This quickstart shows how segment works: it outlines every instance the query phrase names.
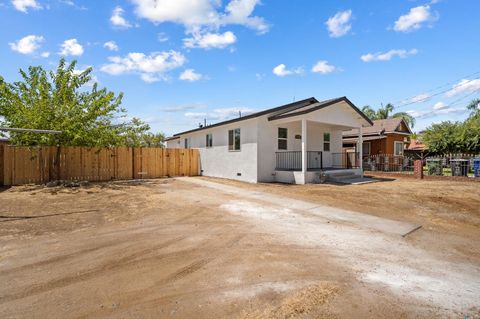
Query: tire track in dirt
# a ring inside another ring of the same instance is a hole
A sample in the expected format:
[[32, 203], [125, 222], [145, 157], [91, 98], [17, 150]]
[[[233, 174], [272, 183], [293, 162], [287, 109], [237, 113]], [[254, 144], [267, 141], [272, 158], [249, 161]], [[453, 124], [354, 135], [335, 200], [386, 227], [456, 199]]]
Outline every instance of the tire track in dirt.
[[183, 278], [196, 272], [209, 263], [218, 257], [222, 251], [226, 249], [230, 249], [233, 245], [237, 244], [242, 238], [246, 236], [245, 234], [239, 234], [227, 242], [224, 247], [218, 248], [212, 251], [209, 257], [200, 259], [193, 262], [186, 266], [181, 268], [177, 271], [163, 279], [157, 284], [165, 284], [174, 282]]
[[57, 256], [44, 260], [27, 264], [13, 268], [6, 269], [4, 270], [0, 270], [0, 276], [7, 275], [27, 269], [45, 266], [52, 264], [66, 261], [70, 259], [77, 258], [82, 255], [92, 253], [103, 249], [121, 245], [125, 243], [130, 241], [131, 238], [121, 240], [114, 240], [99, 244], [94, 247], [84, 249], [76, 250], [71, 253]]
[[[156, 293], [159, 286], [173, 283], [191, 275], [202, 269], [202, 268], [218, 258], [223, 252], [228, 251], [235, 245], [239, 243], [242, 239], [248, 235], [247, 233], [242, 233], [235, 236], [220, 247], [214, 248], [209, 257], [196, 260], [174, 272], [161, 280], [155, 282], [151, 287], [144, 289], [135, 291], [128, 294], [124, 294], [124, 300], [116, 300], [120, 304], [128, 304], [127, 308], [142, 306], [147, 306], [153, 303], [165, 302], [170, 300], [173, 296], [183, 296], [195, 293], [199, 293], [204, 290], [211, 291], [211, 289], [193, 290], [192, 292], [152, 298], [145, 300], [146, 297]], [[101, 309], [103, 310], [94, 311], [78, 317], [79, 318], [88, 318], [111, 314], [117, 311], [113, 309]], [[196, 249], [191, 250], [196, 252]]]
[[110, 260], [98, 266], [75, 275], [66, 276], [44, 283], [32, 285], [19, 292], [7, 295], [0, 296], [0, 303], [2, 303], [28, 297], [34, 295], [55, 289], [68, 286], [72, 284], [87, 280], [108, 272], [143, 262], [147, 260], [160, 259], [165, 259], [175, 257], [183, 252], [174, 252], [142, 258], [141, 257], [147, 255], [176, 243], [186, 238], [186, 236], [182, 236], [167, 241], [159, 245], [138, 251], [116, 259]]

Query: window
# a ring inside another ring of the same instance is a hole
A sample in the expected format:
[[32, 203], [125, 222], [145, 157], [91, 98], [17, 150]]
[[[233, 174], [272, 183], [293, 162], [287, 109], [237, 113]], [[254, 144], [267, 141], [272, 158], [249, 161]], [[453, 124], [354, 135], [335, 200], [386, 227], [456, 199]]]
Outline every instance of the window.
[[213, 138], [211, 133], [210, 133], [206, 135], [206, 147], [209, 148], [213, 146]]
[[398, 156], [403, 155], [403, 150], [404, 146], [403, 142], [399, 141], [395, 141], [394, 144], [394, 155]]
[[329, 152], [330, 150], [330, 133], [324, 133], [323, 136], [324, 144], [323, 149], [325, 152]]
[[188, 138], [185, 138], [184, 141], [184, 148], [186, 148], [186, 149], [190, 147], [190, 143]]
[[238, 129], [230, 130], [228, 132], [228, 147], [229, 151], [240, 151], [241, 140], [240, 135], [240, 128], [236, 128]]
[[278, 128], [278, 150], [287, 150], [287, 142], [288, 132], [287, 128]]
[[370, 155], [371, 151], [371, 142], [363, 142], [362, 151], [363, 149], [363, 155], [366, 156]]

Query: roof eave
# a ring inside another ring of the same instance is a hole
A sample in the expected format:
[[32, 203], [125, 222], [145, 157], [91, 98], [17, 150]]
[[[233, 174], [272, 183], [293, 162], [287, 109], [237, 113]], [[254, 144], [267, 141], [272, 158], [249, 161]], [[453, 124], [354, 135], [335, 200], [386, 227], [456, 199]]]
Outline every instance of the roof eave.
[[355, 110], [358, 114], [362, 116], [363, 120], [364, 118], [370, 126], [373, 126], [373, 122], [360, 110], [345, 96], [342, 97], [338, 98], [337, 98], [313, 108], [288, 114], [282, 114], [271, 116], [268, 119], [269, 121], [281, 119], [295, 116], [307, 114], [327, 107], [338, 103], [342, 101], [346, 103]]

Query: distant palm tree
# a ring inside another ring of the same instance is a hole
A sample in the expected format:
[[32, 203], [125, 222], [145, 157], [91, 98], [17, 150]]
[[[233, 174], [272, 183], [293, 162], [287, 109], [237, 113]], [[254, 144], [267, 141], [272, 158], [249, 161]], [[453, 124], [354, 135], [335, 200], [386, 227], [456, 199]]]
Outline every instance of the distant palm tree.
[[409, 114], [405, 112], [398, 112], [391, 114], [395, 107], [389, 103], [375, 111], [371, 106], [367, 105], [362, 108], [362, 112], [366, 115], [372, 120], [377, 120], [395, 118], [403, 118], [406, 123], [412, 128], [414, 127], [415, 123], [415, 118]]
[[480, 98], [479, 100], [478, 98], [473, 100], [467, 105], [467, 109], [472, 111], [471, 116], [476, 116], [474, 115], [480, 114]]

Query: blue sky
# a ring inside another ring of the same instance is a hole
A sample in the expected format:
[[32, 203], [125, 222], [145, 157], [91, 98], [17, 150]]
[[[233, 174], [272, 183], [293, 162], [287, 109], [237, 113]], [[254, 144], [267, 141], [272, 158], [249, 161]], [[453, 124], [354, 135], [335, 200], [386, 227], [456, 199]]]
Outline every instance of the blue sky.
[[148, 121], [153, 130], [170, 134], [194, 127], [206, 118], [209, 123], [235, 117], [239, 110], [246, 113], [280, 105], [312, 96], [318, 99], [326, 99], [345, 95], [359, 107], [368, 104], [376, 109], [383, 103], [393, 102], [399, 111], [407, 111], [417, 117], [416, 131], [441, 120], [460, 120], [466, 117], [465, 105], [472, 99], [480, 96], [480, 20], [478, 16], [480, 1], [473, 0], [399, 1], [226, 0], [153, 0], [97, 1], [64, 0], [0, 0], [0, 73], [8, 82], [19, 79], [18, 69], [38, 64], [53, 69], [61, 56], [78, 60], [78, 69], [93, 66], [95, 79], [108, 89], [125, 94], [123, 105], [131, 115]]

